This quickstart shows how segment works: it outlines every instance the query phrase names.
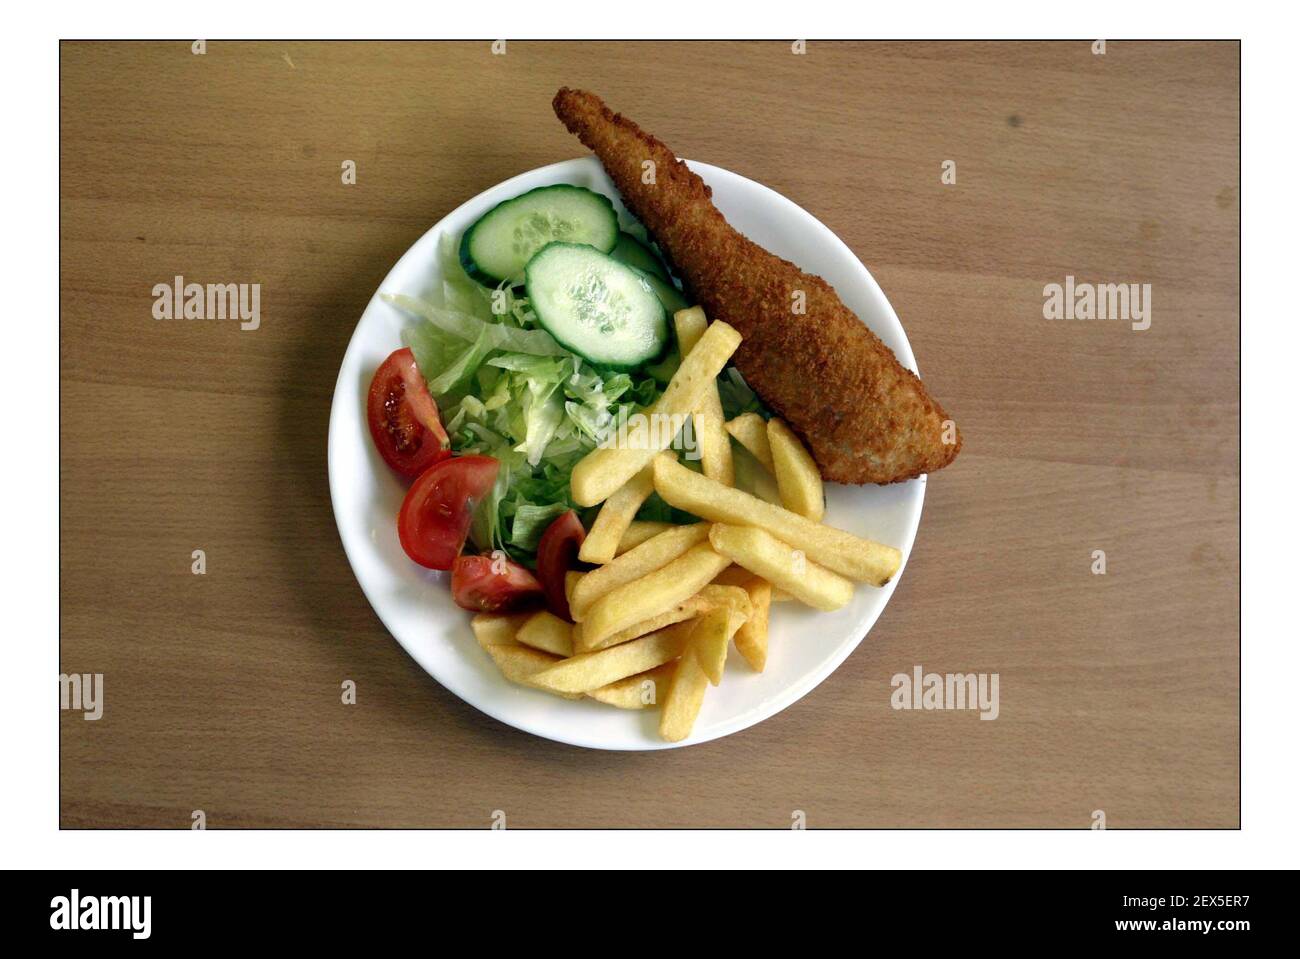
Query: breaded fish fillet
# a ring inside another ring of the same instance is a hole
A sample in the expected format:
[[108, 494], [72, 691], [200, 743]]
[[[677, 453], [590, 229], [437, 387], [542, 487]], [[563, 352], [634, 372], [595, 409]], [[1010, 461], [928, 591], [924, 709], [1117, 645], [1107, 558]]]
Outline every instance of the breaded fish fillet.
[[[733, 229], [711, 201], [711, 191], [665, 144], [640, 129], [633, 121], [613, 113], [592, 93], [562, 88], [552, 102], [557, 116], [601, 161], [629, 208], [646, 226], [710, 318], [727, 321], [745, 337], [733, 362], [764, 401], [802, 436], [826, 479], [844, 483], [894, 483], [939, 469], [951, 463], [961, 447], [961, 436], [918, 378], [898, 362], [893, 352], [843, 304], [829, 283], [772, 254]], [[642, 182], [646, 169], [653, 169], [653, 183]]]

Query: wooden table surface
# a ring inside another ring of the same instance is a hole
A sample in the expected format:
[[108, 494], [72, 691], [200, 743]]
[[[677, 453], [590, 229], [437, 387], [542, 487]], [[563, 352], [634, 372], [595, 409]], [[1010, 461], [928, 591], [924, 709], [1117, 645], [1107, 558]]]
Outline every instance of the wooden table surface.
[[[1101, 809], [1110, 828], [1239, 826], [1239, 45], [1111, 42], [1102, 56], [1085, 43], [810, 44], [801, 57], [786, 43], [512, 43], [497, 57], [487, 44], [209, 43], [201, 56], [187, 42], [63, 45], [61, 69], [61, 671], [104, 674], [105, 714], [97, 723], [61, 714], [61, 825], [188, 828], [200, 808], [210, 827], [486, 827], [504, 809], [511, 827], [788, 827], [799, 809], [810, 827], [1086, 827]], [[479, 713], [431, 680], [387, 634], [354, 581], [331, 517], [325, 435], [335, 376], [357, 318], [388, 269], [417, 236], [465, 199], [514, 174], [585, 152], [551, 115], [550, 98], [561, 84], [592, 88], [685, 155], [735, 170], [789, 196], [832, 228], [867, 264], [901, 316], [928, 384], [962, 426], [966, 447], [954, 466], [933, 477], [907, 574], [869, 638], [823, 685], [781, 714], [736, 736], [683, 750], [625, 755], [568, 747], [522, 734]], [[1000, 718], [981, 723], [972, 712], [892, 710], [890, 677], [920, 664], [928, 671], [999, 673]], [[153, 320], [153, 286], [179, 274], [192, 281], [261, 283], [261, 325]], [[1044, 286], [1070, 276], [1093, 283], [1151, 283], [1152, 327], [1043, 319]], [[355, 680], [358, 704], [341, 704], [340, 683]], [[206, 551], [206, 575], [191, 574], [192, 550]], [[342, 161], [356, 161], [357, 184], [341, 184]], [[957, 184], [941, 184], [942, 161], [956, 161]], [[1096, 549], [1106, 551], [1107, 575], [1091, 573]]]

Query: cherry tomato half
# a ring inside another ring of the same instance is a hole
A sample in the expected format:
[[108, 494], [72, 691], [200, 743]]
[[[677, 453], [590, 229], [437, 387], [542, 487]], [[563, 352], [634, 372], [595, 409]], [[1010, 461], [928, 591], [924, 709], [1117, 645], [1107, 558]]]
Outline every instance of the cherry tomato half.
[[509, 612], [535, 605], [540, 605], [545, 596], [542, 585], [534, 575], [524, 567], [502, 556], [473, 555], [457, 557], [452, 568], [451, 587], [454, 601], [462, 608], [476, 612]]
[[417, 367], [411, 350], [407, 348], [393, 352], [378, 369], [372, 380], [367, 400], [367, 418], [374, 443], [385, 462], [401, 475], [409, 478], [417, 476], [435, 462], [450, 456], [450, 440], [440, 420], [436, 404], [429, 393], [426, 382]]
[[555, 519], [547, 528], [540, 541], [537, 554], [537, 571], [546, 593], [547, 605], [552, 613], [564, 619], [571, 619], [565, 587], [566, 572], [575, 567], [578, 552], [585, 538], [585, 530], [575, 511], [569, 510]]
[[414, 562], [432, 569], [449, 570], [460, 553], [468, 536], [475, 506], [492, 488], [499, 470], [498, 460], [485, 456], [460, 456], [436, 462], [419, 476], [408, 491], [398, 515], [398, 533], [402, 547]]

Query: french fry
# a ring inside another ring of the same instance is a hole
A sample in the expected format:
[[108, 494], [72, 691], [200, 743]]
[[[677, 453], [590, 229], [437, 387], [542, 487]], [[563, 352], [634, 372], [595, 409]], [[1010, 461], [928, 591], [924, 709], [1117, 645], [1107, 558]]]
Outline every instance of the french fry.
[[675, 668], [675, 663], [669, 662], [650, 670], [614, 682], [586, 693], [592, 699], [623, 709], [636, 709], [655, 708], [666, 694]]
[[713, 580], [714, 585], [746, 588], [751, 581], [756, 578], [756, 574], [739, 565], [733, 563], [721, 571]]
[[674, 675], [661, 709], [659, 730], [663, 739], [670, 742], [678, 742], [689, 736], [700, 710], [709, 680], [697, 657], [688, 653], [678, 660]]
[[691, 628], [691, 623], [681, 623], [623, 644], [594, 652], [580, 654], [557, 662], [529, 677], [530, 683], [562, 693], [585, 693], [657, 667], [681, 655]]
[[570, 570], [565, 573], [565, 588], [566, 600], [571, 606], [573, 593], [577, 584], [586, 574], [585, 572], [576, 570]]
[[[726, 429], [716, 380], [706, 388], [702, 399], [692, 412], [703, 472], [707, 476], [729, 486], [734, 484], [734, 470], [731, 447]], [[674, 313], [674, 322], [681, 356], [686, 357], [706, 332], [708, 321], [702, 308], [696, 306]]]
[[563, 660], [550, 654], [518, 644], [497, 644], [484, 647], [504, 677], [508, 680], [517, 684], [557, 694], [567, 699], [580, 699], [580, 695], [540, 686], [533, 681], [534, 677]]
[[745, 589], [751, 604], [751, 613], [734, 637], [736, 648], [755, 671], [762, 672], [765, 667], [770, 604], [775, 601], [788, 601], [794, 598], [776, 589], [768, 581], [739, 565], [731, 565], [714, 579], [714, 585], [727, 585]]
[[575, 622], [582, 622], [592, 603], [601, 596], [622, 585], [663, 567], [697, 545], [707, 540], [709, 523], [699, 523], [688, 526], [673, 527], [601, 567], [586, 574], [580, 583], [576, 585], [570, 598], [570, 610]]
[[[689, 355], [685, 357], [664, 392], [647, 413], [652, 424], [664, 417], [674, 420], [683, 418], [692, 412], [740, 343], [740, 334], [724, 321], [714, 321]], [[669, 445], [675, 437], [663, 435], [669, 430], [654, 428], [639, 449], [604, 444], [585, 456], [573, 469], [570, 481], [571, 496], [580, 506], [593, 506], [602, 502], [652, 461], [660, 451]]]
[[852, 599], [853, 585], [850, 581], [817, 564], [795, 549], [780, 541], [759, 527], [734, 526], [715, 523], [710, 532], [710, 543], [716, 551], [772, 583], [778, 585], [806, 604], [821, 610], [830, 611], [841, 608]]
[[[882, 586], [896, 573], [901, 563], [901, 554], [898, 550], [819, 523], [735, 489], [724, 486], [669, 460], [655, 462], [655, 486], [661, 497], [671, 505], [713, 522], [761, 527], [784, 543], [805, 553], [808, 559], [848, 578]], [[787, 589], [784, 583], [771, 580], [778, 588]]]
[[770, 472], [775, 470], [772, 453], [768, 437], [767, 425], [761, 415], [751, 412], [739, 415], [726, 423], [726, 430]]
[[[747, 589], [756, 580], [762, 578], [741, 566], [732, 564], [713, 580], [714, 585], [737, 586]], [[770, 602], [789, 602], [794, 600], [793, 596], [782, 590], [772, 586]]]
[[767, 656], [769, 615], [773, 591], [772, 584], [760, 577], [754, 576], [746, 587], [752, 609], [751, 614], [735, 633], [734, 642], [737, 650], [756, 673], [764, 670]]
[[536, 613], [526, 620], [517, 633], [515, 639], [517, 643], [550, 653], [557, 656], [566, 657], [573, 656], [572, 625], [564, 620], [546, 611]]
[[749, 493], [767, 502], [778, 505], [782, 505], [779, 488], [775, 476], [764, 467], [752, 453], [742, 447], [733, 450], [734, 477], [735, 481], [732, 485], [736, 488]]
[[719, 606], [727, 606], [742, 616], [748, 617], [751, 607], [747, 592], [742, 588], [734, 586], [710, 586], [705, 587], [698, 593], [668, 610], [619, 631], [603, 640], [598, 647], [588, 647], [584, 641], [582, 624], [575, 625], [573, 632], [575, 652], [589, 652], [596, 648], [606, 648], [621, 644], [674, 624], [695, 618]]
[[698, 592], [731, 562], [714, 551], [708, 543], [700, 543], [663, 567], [613, 589], [597, 598], [586, 610], [582, 623], [583, 644], [588, 648], [599, 648], [605, 640], [619, 631], [667, 610]]
[[702, 307], [698, 305], [677, 311], [672, 315], [680, 354], [683, 358], [689, 355], [690, 351], [703, 335], [708, 325], [707, 317]]
[[726, 607], [719, 607], [696, 620], [689, 642], [689, 648], [698, 659], [711, 684], [717, 686], [721, 682], [729, 645], [733, 637], [746, 620]]
[[[653, 465], [643, 469], [605, 500], [591, 528], [579, 549], [578, 558], [584, 562], [595, 564], [608, 563], [615, 557], [619, 543], [640, 508], [653, 491]], [[671, 451], [661, 455], [675, 456]]]
[[782, 504], [788, 509], [820, 523], [825, 513], [825, 495], [819, 468], [805, 447], [784, 421], [774, 418], [767, 423], [769, 444]]
[[493, 645], [510, 645], [515, 643], [515, 636], [522, 626], [533, 614], [529, 612], [512, 614], [500, 614], [480, 613], [471, 618], [471, 627], [479, 644], [485, 649]]
[[642, 521], [634, 520], [625, 532], [618, 545], [616, 556], [621, 555], [659, 534], [669, 529], [673, 528], [674, 524], [656, 521]]

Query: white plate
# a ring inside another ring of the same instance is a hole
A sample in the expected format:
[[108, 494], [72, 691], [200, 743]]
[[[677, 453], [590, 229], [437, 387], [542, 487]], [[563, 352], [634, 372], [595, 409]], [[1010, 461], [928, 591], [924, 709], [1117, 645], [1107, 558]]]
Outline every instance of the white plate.
[[[762, 674], [754, 673], [733, 649], [722, 685], [708, 690], [692, 736], [680, 744], [664, 743], [657, 734], [658, 710], [626, 711], [590, 701], [568, 701], [506, 683], [474, 640], [467, 613], [452, 604], [446, 574], [425, 570], [408, 560], [398, 542], [395, 519], [406, 488], [374, 450], [366, 423], [365, 400], [369, 382], [378, 365], [401, 344], [400, 329], [415, 321], [379, 299], [377, 291], [362, 316], [343, 359], [332, 402], [328, 456], [330, 487], [337, 524], [348, 559], [368, 600], [392, 635], [434, 679], [479, 710], [518, 729], [572, 745], [615, 750], [646, 750], [698, 743], [732, 734], [776, 714], [812, 690], [856, 648], [880, 615], [903, 573], [882, 589], [859, 586], [850, 605], [834, 613], [819, 613], [792, 603], [773, 604], [767, 667]], [[877, 283], [848, 247], [813, 216], [771, 189], [717, 167], [690, 161], [689, 166], [711, 186], [715, 203], [734, 226], [758, 243], [831, 282], [844, 302], [914, 371], [916, 365], [903, 328]], [[435, 251], [444, 231], [458, 236], [494, 204], [532, 188], [561, 182], [582, 185], [612, 197], [621, 217], [628, 218], [616, 190], [594, 157], [553, 164], [507, 180], [463, 204], [420, 238], [395, 265], [380, 287], [382, 293], [430, 294], [440, 282]], [[827, 485], [827, 523], [901, 548], [905, 568], [920, 518], [925, 478], [885, 487]]]

